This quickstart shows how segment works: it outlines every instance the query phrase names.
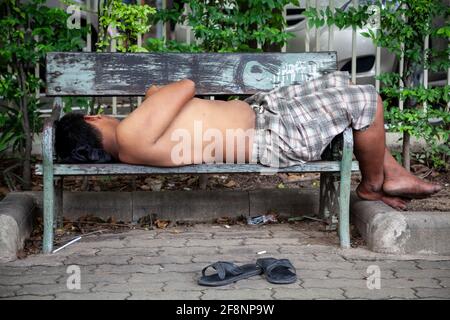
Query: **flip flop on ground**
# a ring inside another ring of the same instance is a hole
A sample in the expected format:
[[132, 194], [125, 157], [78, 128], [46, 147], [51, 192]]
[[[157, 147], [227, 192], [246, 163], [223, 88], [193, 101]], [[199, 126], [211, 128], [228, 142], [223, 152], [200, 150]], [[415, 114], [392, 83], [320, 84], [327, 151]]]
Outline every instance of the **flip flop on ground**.
[[[258, 265], [254, 264], [247, 264], [239, 266], [230, 262], [219, 261], [210, 265], [209, 265], [202, 270], [202, 277], [198, 281], [198, 285], [209, 286], [221, 286], [233, 283], [240, 280], [249, 278], [250, 277], [262, 274], [262, 269]], [[217, 273], [209, 275], [206, 275], [206, 269], [211, 268], [216, 269]]]
[[294, 267], [288, 259], [263, 258], [257, 260], [257, 264], [264, 272], [267, 281], [271, 283], [278, 284], [288, 284], [293, 283], [297, 280], [296, 271]]

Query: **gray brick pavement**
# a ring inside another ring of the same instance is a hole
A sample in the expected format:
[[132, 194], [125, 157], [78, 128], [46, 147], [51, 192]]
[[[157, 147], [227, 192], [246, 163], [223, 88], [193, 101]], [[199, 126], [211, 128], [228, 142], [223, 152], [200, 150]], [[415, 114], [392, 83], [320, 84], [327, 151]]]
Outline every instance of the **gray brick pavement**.
[[[223, 226], [201, 225], [171, 228], [166, 230], [134, 231], [121, 234], [106, 234], [87, 238], [53, 255], [37, 255], [0, 265], [0, 299], [178, 299], [378, 299], [430, 299], [439, 298], [450, 299], [450, 257], [426, 256], [416, 257], [375, 254], [362, 247], [356, 249], [342, 250], [337, 246], [337, 234], [299, 229], [294, 225], [282, 224], [261, 227], [233, 226], [227, 230]], [[259, 257], [289, 258], [296, 268], [299, 281], [288, 285], [275, 285], [267, 282], [262, 275], [219, 288], [201, 287], [196, 282], [203, 267], [218, 260], [240, 263], [254, 262]], [[68, 290], [66, 283], [70, 274], [66, 273], [68, 265], [79, 265], [81, 273], [81, 289]], [[380, 271], [380, 289], [367, 289], [367, 278], [373, 275], [366, 272], [369, 266], [378, 266]]]

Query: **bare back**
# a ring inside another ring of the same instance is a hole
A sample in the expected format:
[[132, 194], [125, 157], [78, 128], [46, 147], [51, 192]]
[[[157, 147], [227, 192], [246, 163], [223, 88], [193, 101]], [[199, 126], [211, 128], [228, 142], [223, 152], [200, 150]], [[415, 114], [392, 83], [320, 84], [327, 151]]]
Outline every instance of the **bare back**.
[[[251, 147], [253, 139], [252, 129], [254, 128], [255, 114], [248, 104], [239, 100], [229, 101], [209, 100], [193, 98], [183, 108], [160, 139], [162, 149], [170, 153], [165, 156], [171, 158], [171, 151], [182, 142], [178, 134], [184, 132], [189, 134], [185, 136], [192, 136], [191, 151], [192, 158], [191, 163], [210, 163], [222, 161], [225, 162], [248, 162], [251, 152]], [[222, 151], [216, 150], [222, 146]], [[201, 142], [201, 148], [198, 146]]]
[[[204, 163], [236, 162], [241, 163], [248, 162], [251, 156], [253, 140], [253, 131], [255, 124], [255, 113], [246, 102], [238, 100], [226, 101], [201, 99], [195, 97], [188, 100], [171, 120], [162, 134], [151, 147], [146, 148], [146, 137], [150, 135], [152, 128], [147, 123], [130, 116], [121, 123], [117, 131], [118, 141], [127, 141], [126, 152], [121, 153], [121, 160], [130, 163], [161, 166], [174, 166]], [[135, 112], [142, 108], [145, 103], [150, 104], [151, 100], [147, 99]], [[130, 127], [135, 132], [130, 143]], [[128, 135], [128, 139], [122, 138]]]

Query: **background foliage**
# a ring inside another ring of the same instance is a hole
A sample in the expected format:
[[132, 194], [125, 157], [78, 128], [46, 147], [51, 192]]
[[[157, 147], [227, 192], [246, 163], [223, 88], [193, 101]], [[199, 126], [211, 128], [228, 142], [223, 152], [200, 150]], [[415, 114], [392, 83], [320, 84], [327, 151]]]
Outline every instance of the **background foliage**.
[[99, 20], [100, 36], [97, 46], [97, 51], [106, 51], [110, 46], [112, 40], [116, 40], [116, 48], [118, 52], [140, 52], [146, 50], [137, 45], [137, 41], [138, 35], [142, 35], [149, 31], [150, 27], [149, 20], [152, 14], [156, 13], [156, 9], [147, 5], [133, 4], [126, 4], [119, 0], [104, 0], [101, 8]]
[[289, 38], [294, 36], [292, 34], [285, 32], [286, 23], [282, 13], [284, 6], [291, 3], [298, 5], [300, 1], [284, 0], [218, 0], [214, 1], [206, 0], [186, 0], [182, 3], [188, 3], [192, 11], [187, 14], [183, 14], [182, 7], [176, 4], [174, 8], [158, 11], [154, 18], [153, 23], [160, 21], [184, 24], [191, 26], [197, 41], [195, 45], [181, 47], [173, 41], [169, 41], [164, 46], [160, 44], [155, 46], [156, 40], [150, 40], [146, 47], [150, 50], [173, 50], [179, 52], [180, 50], [193, 51], [199, 50], [203, 52], [241, 52], [264, 51], [279, 51]]
[[[379, 30], [368, 28], [362, 35], [373, 40], [374, 44], [386, 48], [396, 55], [398, 59], [403, 55], [405, 63], [402, 77], [397, 73], [385, 73], [380, 75], [381, 87], [380, 93], [383, 97], [386, 111], [385, 118], [391, 131], [403, 133], [404, 145], [402, 156], [404, 165], [409, 168], [409, 136], [424, 138], [430, 147], [427, 151], [426, 163], [439, 168], [447, 167], [450, 154], [448, 145], [450, 124], [448, 115], [447, 104], [449, 100], [449, 86], [433, 88], [426, 88], [422, 85], [423, 69], [427, 68], [430, 72], [441, 72], [446, 73], [450, 65], [450, 49], [447, 45], [444, 49], [434, 48], [424, 49], [425, 36], [429, 36], [432, 42], [438, 39], [448, 40], [450, 33], [449, 17], [450, 8], [445, 5], [445, 1], [427, 0], [401, 0], [395, 1], [375, 1], [380, 14], [379, 18], [380, 26]], [[356, 8], [351, 7], [347, 10], [336, 9], [335, 14], [328, 8], [320, 10], [311, 8], [304, 13], [308, 16], [310, 26], [320, 27], [334, 25], [341, 29], [350, 27], [355, 28], [362, 28], [367, 26], [376, 13], [367, 4]], [[399, 98], [404, 101], [405, 110], [401, 112], [398, 108]], [[442, 26], [437, 26], [435, 20], [441, 17], [446, 23]], [[428, 112], [424, 112], [422, 106], [426, 103]], [[403, 81], [404, 88], [400, 88], [400, 81]]]
[[84, 45], [83, 37], [85, 29], [68, 29], [66, 21], [69, 15], [59, 8], [49, 8], [44, 5], [44, 0], [30, 0], [26, 2], [15, 0], [1, 0], [0, 5], [0, 55], [0, 96], [3, 97], [3, 102], [0, 106], [0, 122], [2, 130], [0, 132], [0, 152], [10, 147], [17, 151], [22, 165], [22, 183], [25, 190], [31, 187], [31, 150], [34, 133], [40, 130], [40, 122], [36, 111], [39, 105], [36, 93], [43, 85], [41, 79], [34, 74], [35, 63], [42, 63], [46, 53], [52, 51], [63, 51], [80, 50]]

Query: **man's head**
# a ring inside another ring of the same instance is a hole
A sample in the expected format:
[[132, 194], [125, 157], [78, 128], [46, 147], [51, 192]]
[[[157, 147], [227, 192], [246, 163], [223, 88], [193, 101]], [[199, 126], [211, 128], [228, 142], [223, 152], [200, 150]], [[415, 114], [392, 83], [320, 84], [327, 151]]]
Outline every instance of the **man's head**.
[[55, 149], [58, 156], [63, 162], [76, 163], [99, 163], [110, 162], [117, 157], [116, 129], [119, 121], [111, 116], [87, 116], [77, 113], [68, 113], [56, 122], [55, 143]]

